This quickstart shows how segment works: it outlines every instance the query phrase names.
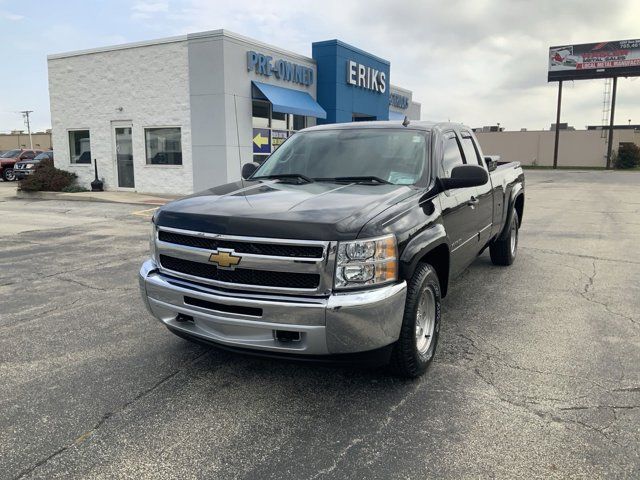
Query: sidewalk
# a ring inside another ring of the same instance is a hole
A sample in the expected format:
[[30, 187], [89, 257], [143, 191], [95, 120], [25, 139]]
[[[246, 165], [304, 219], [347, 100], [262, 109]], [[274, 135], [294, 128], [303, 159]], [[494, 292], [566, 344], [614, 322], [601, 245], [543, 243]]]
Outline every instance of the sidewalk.
[[29, 192], [19, 191], [16, 189], [14, 198], [25, 199], [45, 200], [103, 202], [148, 205], [163, 205], [168, 202], [179, 197], [178, 196], [160, 195], [162, 196], [142, 194], [134, 192], [120, 191], [90, 192], [64, 193], [66, 192]]

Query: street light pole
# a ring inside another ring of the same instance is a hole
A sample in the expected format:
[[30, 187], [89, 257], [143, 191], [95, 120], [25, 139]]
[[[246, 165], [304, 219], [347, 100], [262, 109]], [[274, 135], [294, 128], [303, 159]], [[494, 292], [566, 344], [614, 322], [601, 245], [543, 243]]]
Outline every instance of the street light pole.
[[33, 145], [31, 132], [30, 127], [29, 114], [33, 112], [34, 111], [24, 110], [26, 111], [21, 111], [21, 112], [25, 118], [26, 126], [27, 126], [30, 144], [30, 149], [33, 149]]

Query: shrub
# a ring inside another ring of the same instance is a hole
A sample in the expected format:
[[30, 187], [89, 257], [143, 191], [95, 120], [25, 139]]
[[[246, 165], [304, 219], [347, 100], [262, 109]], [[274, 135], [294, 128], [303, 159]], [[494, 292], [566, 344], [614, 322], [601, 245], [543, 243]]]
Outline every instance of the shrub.
[[73, 184], [64, 188], [60, 191], [67, 193], [72, 193], [85, 192], [90, 191], [86, 188], [78, 185]]
[[613, 159], [613, 164], [616, 169], [627, 169], [640, 167], [640, 147], [634, 143], [628, 142], [620, 144], [619, 148]]
[[20, 181], [19, 186], [20, 190], [29, 191], [61, 191], [66, 188], [70, 188], [77, 179], [77, 174], [55, 168], [51, 159], [45, 159], [36, 165], [34, 172]]

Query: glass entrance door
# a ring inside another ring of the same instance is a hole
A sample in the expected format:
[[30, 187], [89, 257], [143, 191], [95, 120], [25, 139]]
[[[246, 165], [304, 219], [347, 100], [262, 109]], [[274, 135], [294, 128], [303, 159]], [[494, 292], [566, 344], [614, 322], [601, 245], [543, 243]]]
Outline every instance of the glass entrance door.
[[129, 125], [128, 127], [114, 127], [115, 148], [118, 177], [118, 186], [121, 188], [135, 188], [134, 177], [134, 172], [132, 148], [132, 129]]

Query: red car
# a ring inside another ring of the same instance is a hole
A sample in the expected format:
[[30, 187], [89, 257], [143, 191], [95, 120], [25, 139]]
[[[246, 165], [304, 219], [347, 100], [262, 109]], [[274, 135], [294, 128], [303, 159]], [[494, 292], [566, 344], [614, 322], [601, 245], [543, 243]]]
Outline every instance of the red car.
[[14, 181], [16, 178], [14, 171], [14, 166], [16, 162], [23, 160], [29, 160], [34, 159], [36, 155], [42, 153], [42, 150], [21, 149], [15, 149], [6, 152], [0, 156], [0, 174], [5, 181]]

